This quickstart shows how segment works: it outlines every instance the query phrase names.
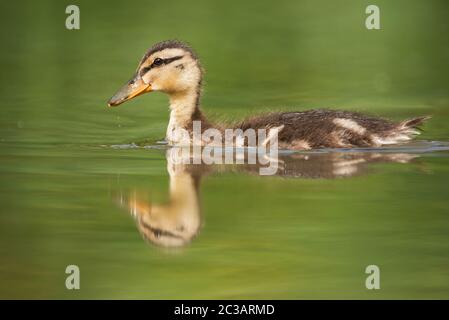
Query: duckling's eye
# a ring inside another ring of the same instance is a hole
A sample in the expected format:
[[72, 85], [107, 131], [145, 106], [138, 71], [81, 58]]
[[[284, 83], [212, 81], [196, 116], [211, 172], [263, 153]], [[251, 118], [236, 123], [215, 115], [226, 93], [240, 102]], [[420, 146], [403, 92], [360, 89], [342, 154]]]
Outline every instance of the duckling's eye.
[[155, 60], [154, 60], [152, 65], [155, 66], [159, 66], [163, 64], [163, 59], [159, 58], [155, 58]]

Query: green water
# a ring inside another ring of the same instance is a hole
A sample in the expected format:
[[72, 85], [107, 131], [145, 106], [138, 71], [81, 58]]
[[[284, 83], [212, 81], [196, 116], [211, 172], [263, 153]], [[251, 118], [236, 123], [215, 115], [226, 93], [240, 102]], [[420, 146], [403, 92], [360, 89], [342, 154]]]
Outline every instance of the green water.
[[[344, 108], [400, 119], [423, 114], [434, 115], [419, 139], [430, 141], [449, 141], [449, 41], [448, 1], [374, 1], [381, 9], [381, 31], [368, 31], [364, 26], [365, 8], [372, 1], [163, 1], [116, 2], [112, 1], [76, 1], [81, 10], [81, 30], [65, 30], [65, 8], [70, 1], [16, 1], [0, 3], [1, 64], [0, 151], [0, 298], [336, 298], [449, 298], [449, 151], [436, 151], [438, 144], [423, 142], [416, 148], [365, 153], [303, 154], [285, 158], [284, 176], [260, 176], [243, 166], [200, 168], [200, 231], [189, 244], [176, 250], [163, 248], [144, 240], [128, 208], [116, 202], [137, 193], [151, 206], [171, 203], [170, 182], [165, 149], [117, 148], [107, 146], [163, 139], [168, 119], [167, 98], [160, 94], [145, 95], [114, 109], [105, 108], [107, 99], [130, 77], [142, 55], [152, 43], [171, 37], [188, 41], [198, 52], [206, 71], [203, 105], [207, 116], [230, 120], [266, 110], [303, 110], [317, 107]], [[381, 290], [365, 289], [365, 267], [372, 264], [381, 267]], [[81, 271], [81, 290], [66, 290], [66, 265], [77, 264]]]

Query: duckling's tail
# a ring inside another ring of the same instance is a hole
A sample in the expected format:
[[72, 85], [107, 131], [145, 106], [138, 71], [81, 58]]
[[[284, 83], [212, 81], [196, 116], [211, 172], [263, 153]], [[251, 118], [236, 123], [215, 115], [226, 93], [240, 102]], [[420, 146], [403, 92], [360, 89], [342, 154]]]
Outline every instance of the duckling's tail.
[[397, 129], [393, 131], [392, 135], [389, 137], [398, 142], [402, 142], [410, 140], [421, 133], [422, 129], [420, 127], [424, 122], [431, 118], [431, 116], [422, 116], [402, 121], [398, 124]]
[[417, 132], [414, 134], [419, 134], [419, 131], [415, 131], [417, 130], [421, 130], [419, 126], [423, 124], [433, 116], [423, 116], [405, 120], [399, 123], [399, 127], [398, 128], [399, 130], [405, 132], [403, 133], [408, 133], [405, 131], [412, 131]]
[[386, 145], [402, 143], [412, 140], [413, 138], [421, 133], [420, 125], [421, 125], [427, 120], [431, 118], [431, 116], [422, 116], [399, 122], [393, 129], [388, 131], [383, 135], [373, 135], [373, 141], [377, 146]]

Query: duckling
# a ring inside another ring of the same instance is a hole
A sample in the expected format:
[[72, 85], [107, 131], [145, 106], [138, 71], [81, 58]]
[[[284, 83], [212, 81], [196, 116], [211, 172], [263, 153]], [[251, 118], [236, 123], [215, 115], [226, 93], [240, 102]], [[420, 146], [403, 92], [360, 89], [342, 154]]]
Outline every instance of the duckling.
[[170, 117], [166, 135], [166, 139], [169, 145], [181, 145], [187, 142], [174, 133], [179, 129], [183, 129], [190, 133], [188, 144], [192, 144], [193, 126], [194, 121], [200, 121], [202, 131], [212, 128], [222, 131], [226, 128], [240, 129], [244, 131], [248, 129], [257, 129], [276, 130], [280, 149], [305, 150], [321, 148], [379, 147], [385, 145], [402, 143], [410, 140], [419, 133], [419, 127], [431, 116], [422, 116], [398, 122], [354, 112], [322, 109], [294, 112], [273, 112], [252, 117], [231, 125], [212, 123], [205, 117], [200, 107], [200, 103], [203, 74], [203, 69], [195, 52], [185, 43], [175, 40], [168, 40], [153, 45], [145, 54], [141, 60], [134, 75], [108, 102], [108, 106], [116, 106], [133, 98], [148, 92], [158, 91], [168, 94], [170, 103]]

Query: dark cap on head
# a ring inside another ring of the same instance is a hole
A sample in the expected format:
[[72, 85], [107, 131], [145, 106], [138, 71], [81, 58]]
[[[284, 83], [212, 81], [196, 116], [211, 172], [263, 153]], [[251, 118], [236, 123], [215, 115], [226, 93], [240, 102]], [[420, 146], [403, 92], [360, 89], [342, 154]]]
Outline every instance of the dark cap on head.
[[179, 48], [184, 50], [190, 53], [192, 57], [196, 60], [198, 59], [196, 54], [191, 47], [186, 44], [186, 43], [176, 40], [166, 40], [161, 42], [160, 42], [153, 45], [145, 54], [141, 61], [141, 63], [154, 53], [161, 51], [165, 49], [174, 48]]

